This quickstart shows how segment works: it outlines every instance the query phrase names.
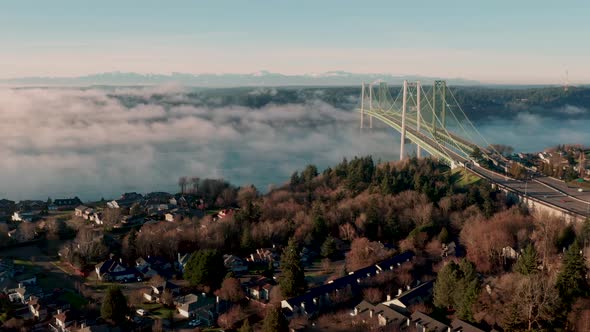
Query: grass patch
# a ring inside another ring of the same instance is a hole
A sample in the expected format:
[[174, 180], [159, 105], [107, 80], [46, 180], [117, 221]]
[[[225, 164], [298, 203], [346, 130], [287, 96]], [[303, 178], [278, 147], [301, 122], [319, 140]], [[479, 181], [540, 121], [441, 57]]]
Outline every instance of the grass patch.
[[158, 303], [144, 303], [138, 306], [138, 307], [143, 309], [149, 312], [156, 311], [157, 311], [156, 309], [162, 308], [162, 305]]
[[174, 316], [175, 310], [176, 309], [172, 309], [161, 307], [155, 311], [149, 312], [153, 315], [160, 318], [161, 319], [165, 319], [169, 317], [171, 311]]
[[86, 304], [87, 304], [87, 300], [83, 297], [82, 296], [72, 292], [66, 292], [61, 295], [57, 298], [68, 303], [73, 307], [77, 309], [79, 309]]
[[34, 265], [34, 263], [32, 261], [26, 260], [15, 259], [14, 262], [14, 264], [23, 265], [31, 267], [35, 266]]
[[452, 171], [452, 173], [451, 178], [456, 185], [460, 187], [466, 187], [474, 184], [482, 180], [481, 179], [481, 178], [471, 173], [466, 170], [461, 168], [458, 168]]
[[64, 288], [69, 288], [72, 286], [71, 281], [67, 280], [65, 274], [62, 278], [57, 275], [53, 274], [48, 274], [38, 278], [37, 282], [39, 286], [45, 289]]

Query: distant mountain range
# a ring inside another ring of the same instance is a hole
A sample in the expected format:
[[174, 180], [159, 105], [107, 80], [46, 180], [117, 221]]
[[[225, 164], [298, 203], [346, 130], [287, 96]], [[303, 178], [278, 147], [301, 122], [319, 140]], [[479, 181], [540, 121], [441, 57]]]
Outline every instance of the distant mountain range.
[[[249, 74], [201, 74], [173, 73], [169, 75], [163, 74], [142, 74], [130, 72], [120, 72], [116, 71], [76, 77], [32, 77], [0, 79], [0, 84], [4, 85], [23, 86], [77, 86], [100, 85], [155, 85], [167, 83], [176, 83], [184, 85], [200, 87], [228, 87], [251, 86], [356, 86], [363, 82], [385, 81], [389, 84], [400, 84], [405, 80], [419, 80], [427, 84], [435, 80], [444, 78], [417, 76], [399, 76], [388, 74], [363, 74], [340, 71], [334, 71], [317, 74], [287, 75], [265, 71]], [[456, 78], [446, 78], [449, 84], [456, 85], [480, 85], [478, 81]]]

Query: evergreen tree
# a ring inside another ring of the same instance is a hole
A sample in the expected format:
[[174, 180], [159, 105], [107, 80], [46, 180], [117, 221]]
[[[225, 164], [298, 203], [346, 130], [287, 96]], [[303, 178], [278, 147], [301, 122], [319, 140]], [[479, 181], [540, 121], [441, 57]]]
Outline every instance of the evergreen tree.
[[448, 231], [446, 227], [443, 227], [438, 236], [439, 241], [444, 244], [446, 244], [450, 242], [450, 236]]
[[454, 303], [454, 294], [456, 290], [456, 284], [458, 279], [459, 269], [458, 265], [454, 262], [451, 261], [440, 270], [437, 276], [436, 281], [434, 285], [434, 300], [433, 302], [435, 306], [442, 308], [449, 308], [453, 307]]
[[280, 285], [283, 296], [289, 298], [303, 294], [307, 289], [307, 284], [305, 279], [304, 270], [301, 264], [301, 259], [297, 245], [293, 239], [291, 239], [288, 245], [284, 250], [281, 259], [281, 264], [282, 276], [280, 280]]
[[243, 323], [241, 327], [238, 330], [238, 332], [254, 332], [253, 328], [251, 327], [248, 319], [246, 318]]
[[337, 252], [336, 242], [334, 238], [330, 236], [328, 236], [324, 242], [321, 247], [321, 255], [324, 257], [328, 258], [333, 259], [335, 255]]
[[299, 174], [296, 170], [291, 176], [290, 181], [290, 185], [291, 189], [293, 189], [297, 187], [300, 183], [301, 181], [300, 179]]
[[242, 237], [241, 235], [240, 244], [241, 249], [245, 252], [249, 252], [254, 249], [254, 242], [251, 235], [250, 228], [250, 224], [245, 224], [243, 228]]
[[585, 258], [581, 252], [578, 243], [574, 242], [567, 251], [563, 260], [563, 264], [557, 278], [556, 286], [562, 299], [566, 304], [571, 305], [578, 297], [587, 295], [588, 283], [586, 278], [588, 270], [586, 266]]
[[437, 277], [434, 288], [434, 303], [437, 307], [449, 309], [454, 308], [459, 318], [470, 321], [474, 321], [472, 307], [478, 297], [480, 289], [480, 283], [475, 268], [474, 264], [464, 259], [458, 264], [451, 262], [441, 269]]
[[101, 307], [101, 314], [102, 318], [112, 321], [116, 323], [121, 323], [125, 321], [125, 317], [128, 311], [127, 302], [126, 298], [122, 292], [120, 286], [111, 286], [108, 290], [103, 300]]
[[206, 286], [213, 290], [218, 288], [226, 273], [226, 271], [221, 253], [216, 250], [200, 250], [193, 253], [186, 264], [184, 271], [184, 278], [189, 281], [192, 286]]
[[264, 319], [263, 323], [262, 332], [287, 332], [289, 329], [288, 322], [278, 307], [272, 306], [268, 310]]
[[515, 270], [521, 274], [525, 275], [529, 275], [534, 273], [538, 271], [537, 267], [538, 265], [538, 256], [536, 251], [533, 245], [529, 244], [523, 251], [521, 256], [518, 259], [515, 265]]

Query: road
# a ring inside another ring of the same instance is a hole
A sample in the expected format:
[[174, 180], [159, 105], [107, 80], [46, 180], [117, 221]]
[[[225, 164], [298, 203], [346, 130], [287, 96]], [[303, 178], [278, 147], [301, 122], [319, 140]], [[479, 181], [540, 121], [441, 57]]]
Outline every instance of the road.
[[[470, 165], [469, 169], [479, 175], [487, 178], [493, 182], [507, 187], [517, 192], [524, 194], [538, 200], [584, 216], [590, 217], [590, 193], [586, 192], [579, 193], [576, 188], [570, 188], [566, 183], [552, 178], [544, 177], [538, 177], [534, 179], [538, 181], [522, 181], [516, 180], [473, 164], [472, 161], [460, 155], [455, 151], [437, 142], [430, 137], [425, 135], [412, 126], [411, 122], [406, 124], [406, 132], [420, 139], [425, 143], [438, 150], [442, 150], [444, 154], [456, 162], [460, 162], [464, 165]], [[401, 118], [396, 114], [377, 114], [393, 122], [401, 128]]]
[[[541, 183], [532, 181], [522, 181], [513, 179], [477, 166], [472, 166], [472, 170], [489, 178], [494, 182], [503, 185], [521, 193], [525, 194], [534, 198], [573, 212], [590, 217], [590, 204], [586, 201], [580, 201], [566, 195], [559, 191], [562, 187], [567, 185], [559, 180], [552, 179], [551, 186], [547, 186]], [[534, 178], [538, 180], [541, 179], [544, 184], [546, 177], [543, 178]], [[564, 191], [568, 194], [573, 191], [570, 187], [569, 191]], [[559, 190], [551, 188], [556, 186]]]

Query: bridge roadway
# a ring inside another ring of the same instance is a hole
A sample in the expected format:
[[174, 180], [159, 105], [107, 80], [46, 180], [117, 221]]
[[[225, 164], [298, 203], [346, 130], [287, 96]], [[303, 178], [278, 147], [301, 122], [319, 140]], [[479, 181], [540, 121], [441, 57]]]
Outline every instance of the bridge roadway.
[[[457, 164], [462, 164], [470, 171], [479, 176], [487, 179], [491, 182], [504, 186], [515, 192], [537, 200], [583, 216], [590, 217], [590, 200], [583, 200], [570, 194], [574, 193], [571, 188], [565, 188], [566, 190], [560, 190], [566, 183], [549, 178], [550, 184], [544, 182], [548, 181], [546, 177], [542, 178], [538, 181], [521, 181], [513, 179], [505, 175], [497, 173], [476, 165], [470, 160], [463, 157], [453, 150], [425, 135], [411, 126], [406, 125], [406, 133], [408, 137], [415, 137], [422, 141], [421, 144], [428, 144], [429, 146], [420, 146], [428, 151], [435, 150], [441, 150]], [[376, 112], [375, 116], [380, 119], [389, 124], [393, 124], [396, 129], [401, 131], [401, 118], [383, 115]], [[370, 116], [373, 112], [368, 112]]]

